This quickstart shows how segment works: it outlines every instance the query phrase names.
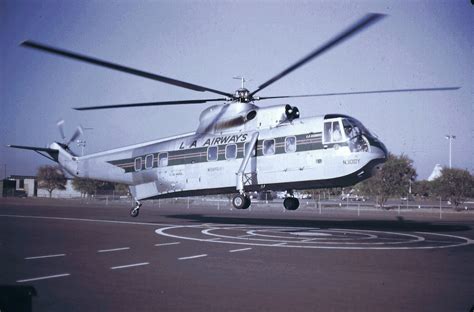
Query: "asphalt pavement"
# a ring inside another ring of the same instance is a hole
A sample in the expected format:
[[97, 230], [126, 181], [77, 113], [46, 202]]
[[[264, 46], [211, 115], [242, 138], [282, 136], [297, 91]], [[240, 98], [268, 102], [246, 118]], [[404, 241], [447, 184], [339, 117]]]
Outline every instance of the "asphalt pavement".
[[119, 204], [98, 205], [72, 201], [14, 199], [0, 199], [0, 305], [13, 292], [22, 297], [22, 291], [34, 289], [36, 295], [31, 298], [33, 311], [421, 311], [469, 311], [474, 304], [474, 213], [449, 213], [441, 219], [435, 214], [398, 214], [392, 211], [330, 212], [307, 209], [291, 212], [255, 206], [251, 210], [241, 211], [207, 202], [188, 205], [186, 201], [177, 202], [145, 203], [138, 218], [128, 217], [129, 206]]

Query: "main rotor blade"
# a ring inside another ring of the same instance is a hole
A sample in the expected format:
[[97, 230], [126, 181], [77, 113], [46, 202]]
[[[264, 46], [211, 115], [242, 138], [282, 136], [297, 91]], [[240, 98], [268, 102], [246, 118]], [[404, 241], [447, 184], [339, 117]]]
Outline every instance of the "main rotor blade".
[[152, 106], [176, 105], [183, 104], [197, 104], [216, 101], [225, 101], [229, 99], [225, 98], [218, 98], [216, 99], [212, 99], [190, 100], [167, 101], [156, 102], [134, 103], [128, 104], [108, 105], [100, 106], [78, 107], [73, 109], [81, 111], [88, 110], [108, 109], [115, 108], [139, 107]]
[[315, 50], [305, 57], [258, 87], [258, 89], [252, 92], [249, 96], [252, 96], [283, 77], [305, 64], [313, 59], [346, 40], [360, 31], [381, 19], [384, 15], [382, 14], [372, 13], [367, 15], [357, 22], [322, 46]]
[[288, 98], [292, 98], [315, 97], [333, 96], [348, 95], [370, 94], [385, 93], [392, 93], [411, 92], [415, 92], [438, 91], [448, 91], [457, 90], [461, 87], [437, 87], [435, 88], [424, 88], [402, 89], [379, 90], [365, 91], [346, 92], [334, 93], [326, 93], [316, 94], [300, 95], [280, 96], [258, 97], [259, 100], [271, 99]]
[[116, 64], [70, 51], [65, 50], [46, 45], [28, 40], [21, 43], [22, 46], [35, 49], [80, 61], [100, 66], [119, 71], [135, 75], [165, 83], [192, 90], [202, 92], [206, 91], [230, 97], [232, 97], [232, 94], [186, 82], [162, 76], [147, 72]]

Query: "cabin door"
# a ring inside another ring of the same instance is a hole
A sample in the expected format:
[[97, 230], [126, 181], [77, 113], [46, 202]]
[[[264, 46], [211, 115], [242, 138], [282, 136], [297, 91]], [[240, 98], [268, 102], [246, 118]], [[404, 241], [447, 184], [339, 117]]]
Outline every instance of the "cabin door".
[[[253, 142], [248, 142], [244, 144], [243, 156], [244, 158], [247, 153], [251, 148], [251, 155], [249, 160], [245, 168], [244, 173], [243, 179], [244, 183], [244, 186], [254, 185], [258, 184], [257, 171], [257, 144], [256, 142], [252, 148], [251, 144]], [[258, 140], [256, 137], [256, 141], [258, 142]]]

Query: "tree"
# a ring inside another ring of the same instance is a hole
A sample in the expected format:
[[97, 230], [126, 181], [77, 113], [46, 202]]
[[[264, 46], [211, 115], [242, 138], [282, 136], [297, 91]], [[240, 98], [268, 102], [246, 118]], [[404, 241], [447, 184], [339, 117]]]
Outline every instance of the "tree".
[[416, 171], [413, 167], [413, 161], [404, 155], [397, 156], [389, 153], [387, 160], [381, 169], [377, 171], [375, 175], [367, 180], [357, 185], [359, 189], [363, 194], [371, 196], [377, 196], [378, 204], [382, 207], [391, 196], [402, 196], [407, 194], [411, 183], [417, 176]]
[[129, 193], [129, 189], [128, 185], [120, 183], [114, 183], [114, 188], [115, 192], [120, 194], [127, 195]]
[[99, 192], [109, 194], [113, 192], [118, 192], [124, 194], [128, 194], [128, 186], [124, 184], [107, 182], [85, 178], [75, 178], [72, 183], [75, 190], [81, 192], [82, 196], [89, 196], [95, 194]]
[[424, 198], [430, 197], [433, 193], [433, 184], [431, 181], [423, 180], [421, 181], [415, 181], [412, 186], [412, 192], [416, 195], [421, 197]]
[[91, 179], [85, 178], [74, 178], [73, 182], [72, 180], [72, 185], [75, 190], [81, 192], [81, 196], [89, 196], [95, 193], [96, 189], [97, 189], [97, 185], [96, 181]]
[[443, 168], [442, 171], [442, 175], [433, 181], [434, 183], [434, 189], [437, 195], [443, 198], [448, 199], [457, 207], [464, 202], [466, 198], [473, 195], [474, 183], [474, 178], [467, 170]]
[[37, 173], [38, 183], [38, 187], [47, 189], [49, 193], [49, 196], [51, 199], [53, 190], [57, 189], [62, 190], [66, 189], [67, 180], [59, 166], [55, 166], [45, 165], [40, 167], [39, 168]]

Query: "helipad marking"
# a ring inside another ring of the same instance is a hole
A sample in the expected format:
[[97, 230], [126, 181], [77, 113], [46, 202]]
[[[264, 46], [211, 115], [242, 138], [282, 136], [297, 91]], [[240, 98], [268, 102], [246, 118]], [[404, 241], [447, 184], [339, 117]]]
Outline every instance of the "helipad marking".
[[288, 234], [291, 234], [297, 236], [304, 236], [309, 237], [318, 236], [316, 237], [332, 236], [332, 234], [327, 233], [309, 232], [291, 232]]
[[[452, 238], [460, 241], [459, 242], [453, 241], [447, 244], [437, 242], [443, 245], [413, 246], [394, 246], [394, 244], [402, 244], [427, 243], [424, 237], [417, 235], [402, 233], [383, 231], [344, 229], [329, 229], [324, 231], [340, 232], [346, 235], [369, 235], [374, 239], [381, 239], [380, 235], [385, 235], [394, 236], [386, 238], [395, 241], [382, 242], [378, 241], [372, 242], [368, 240], [365, 242], [343, 242], [339, 241], [329, 242], [330, 241], [322, 242], [317, 238], [313, 238], [312, 242], [301, 245], [302, 241], [296, 241], [281, 242], [284, 237], [280, 236], [280, 243], [275, 244], [275, 240], [261, 239], [257, 239], [258, 234], [251, 238], [247, 238], [243, 242], [241, 236], [228, 236], [211, 233], [214, 230], [233, 230], [240, 229], [244, 231], [249, 228], [253, 228], [253, 230], [257, 231], [254, 226], [247, 225], [243, 226], [232, 225], [232, 227], [212, 228], [208, 228], [201, 231], [202, 234], [222, 237], [224, 239], [218, 240], [211, 240], [203, 238], [176, 235], [166, 232], [178, 229], [191, 228], [199, 228], [199, 226], [186, 226], [176, 225], [154, 230], [157, 234], [169, 237], [196, 241], [240, 245], [268, 247], [284, 247], [295, 248], [318, 249], [362, 250], [420, 250], [459, 247], [473, 244], [474, 240], [459, 236], [445, 234], [421, 232], [414, 233], [425, 235], [430, 235], [443, 238]], [[290, 229], [294, 231], [296, 229], [301, 230], [301, 228], [282, 228], [258, 227], [258, 229]], [[409, 240], [401, 240], [400, 236], [412, 238]], [[361, 246], [346, 246], [349, 244], [358, 244]], [[232, 241], [226, 240], [227, 239], [232, 239]], [[328, 245], [333, 243], [333, 246]]]
[[[289, 228], [263, 228], [265, 229], [253, 230], [249, 230], [246, 232], [251, 234], [251, 238], [246, 238], [246, 240], [260, 241], [265, 242], [271, 242], [273, 246], [275, 241], [289, 243], [301, 243], [306, 241], [300, 240], [296, 237], [286, 237], [279, 235], [271, 235], [259, 233], [257, 232], [266, 232], [283, 233], [275, 230], [286, 230]], [[345, 237], [343, 238], [337, 238], [337, 242], [334, 241], [333, 237], [329, 238], [319, 238], [317, 242], [321, 244], [333, 244], [337, 243], [342, 245], [346, 244], [348, 245], [361, 244], [364, 242], [353, 242], [356, 240], [364, 240], [375, 239], [378, 237], [373, 234], [344, 230], [344, 235], [349, 234], [357, 235], [362, 237], [356, 238]], [[211, 233], [215, 230], [229, 230], [229, 228], [208, 228], [201, 231], [202, 234], [207, 235], [230, 239], [242, 239], [244, 236], [233, 236]], [[408, 234], [396, 233], [401, 236], [405, 235], [415, 238], [411, 242], [423, 241], [423, 238]], [[407, 243], [410, 241], [399, 241], [401, 242], [371, 243], [372, 244], [380, 245], [387, 244], [394, 244]], [[326, 231], [339, 233], [340, 229], [329, 230]], [[322, 240], [332, 240], [327, 242]], [[243, 229], [247, 227], [240, 227]], [[349, 242], [342, 242], [344, 241], [351, 241]]]
[[220, 237], [216, 237], [218, 238], [207, 239], [207, 241], [216, 241], [222, 239]]

